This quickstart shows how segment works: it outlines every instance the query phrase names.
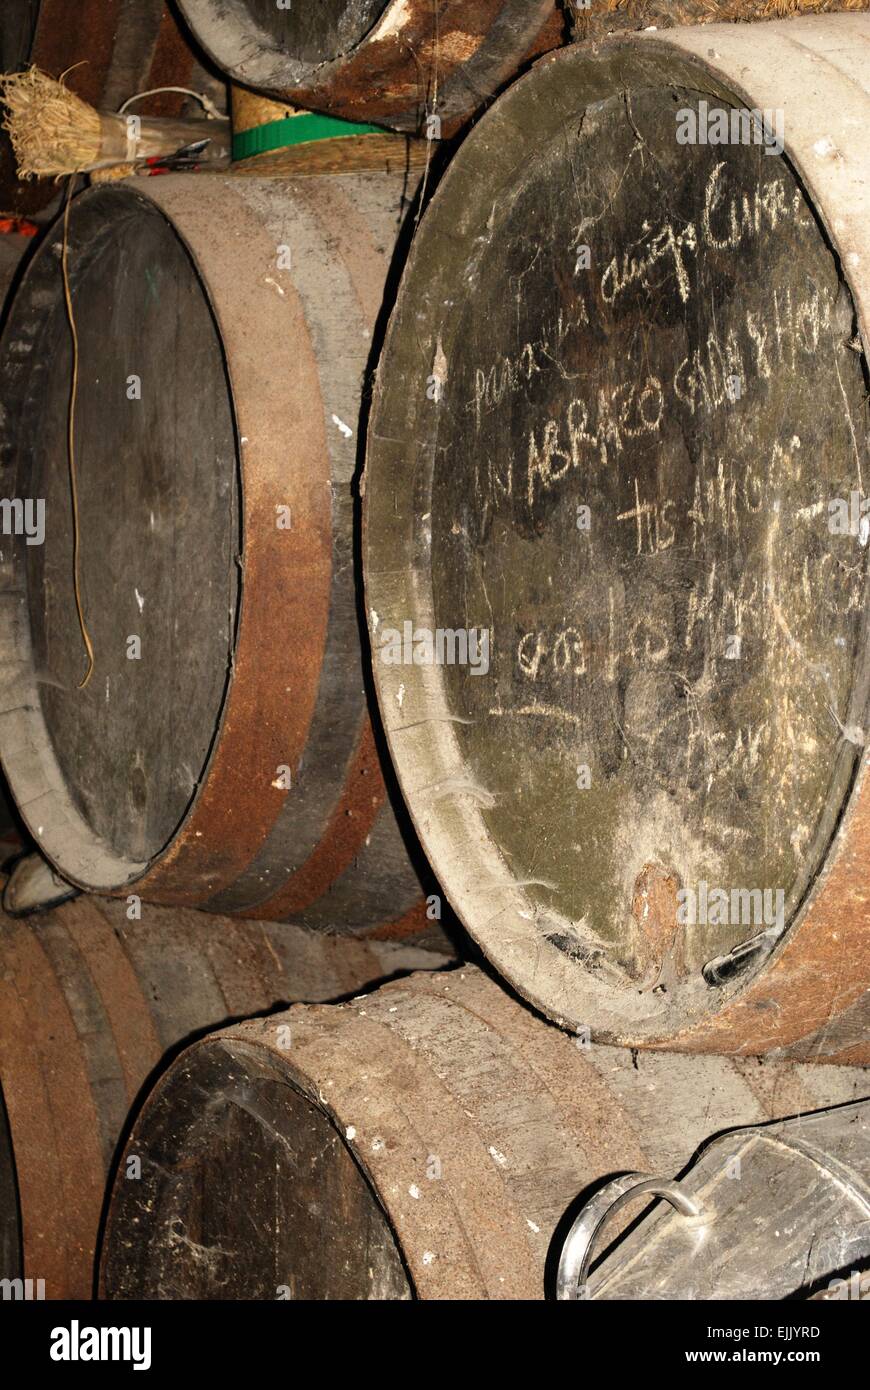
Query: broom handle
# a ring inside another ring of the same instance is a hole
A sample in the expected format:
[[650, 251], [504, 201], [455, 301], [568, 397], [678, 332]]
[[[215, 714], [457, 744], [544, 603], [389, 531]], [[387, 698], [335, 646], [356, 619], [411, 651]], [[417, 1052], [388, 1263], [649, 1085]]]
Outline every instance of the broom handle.
[[231, 129], [229, 120], [208, 120], [199, 118], [181, 119], [150, 117], [132, 118], [126, 115], [100, 113], [100, 126], [101, 138], [99, 159], [91, 166], [96, 168], [128, 163], [156, 156], [172, 154], [182, 147], [207, 137], [210, 142], [201, 155], [202, 164], [229, 163], [231, 148]]

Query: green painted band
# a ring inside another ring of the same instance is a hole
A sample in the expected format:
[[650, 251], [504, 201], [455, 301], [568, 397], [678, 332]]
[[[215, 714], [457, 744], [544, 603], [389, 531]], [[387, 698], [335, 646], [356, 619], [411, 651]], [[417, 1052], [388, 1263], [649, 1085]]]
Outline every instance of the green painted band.
[[380, 127], [346, 121], [341, 119], [315, 113], [306, 113], [301, 115], [284, 118], [235, 133], [232, 140], [232, 159], [237, 161], [270, 151], [310, 142], [369, 133], [385, 133]]

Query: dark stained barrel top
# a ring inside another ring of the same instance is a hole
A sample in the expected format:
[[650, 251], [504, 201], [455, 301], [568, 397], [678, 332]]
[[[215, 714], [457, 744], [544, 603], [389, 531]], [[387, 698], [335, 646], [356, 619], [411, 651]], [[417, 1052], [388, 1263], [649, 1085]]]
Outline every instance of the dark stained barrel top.
[[[785, 162], [754, 148], [675, 145], [674, 108], [692, 97], [671, 93], [611, 101], [591, 115], [571, 142], [542, 153], [514, 184], [511, 202], [478, 257], [450, 371], [451, 408], [441, 416], [432, 504], [435, 627], [492, 624], [497, 648], [490, 677], [474, 680], [458, 667], [445, 667], [450, 707], [475, 723], [457, 728], [473, 776], [497, 799], [486, 821], [509, 860], [554, 886], [535, 895], [566, 923], [565, 950], [601, 950], [638, 980], [650, 966], [631, 920], [635, 887], [650, 864], [685, 883], [791, 890], [806, 874], [838, 747], [851, 693], [863, 598], [864, 558], [857, 540], [828, 533], [826, 502], [858, 485], [853, 438], [867, 427], [860, 358], [841, 349], [854, 313], [817, 226]], [[686, 932], [683, 947], [691, 970], [752, 932], [737, 927]], [[591, 246], [593, 267], [573, 273], [579, 244]], [[590, 767], [591, 788], [578, 789], [578, 764]], [[451, 466], [469, 444], [473, 469]], [[547, 238], [534, 230], [543, 205], [547, 208]]]
[[[555, 64], [518, 84], [524, 93], [480, 127], [461, 174], [443, 185], [413, 256], [382, 364], [370, 435], [368, 588], [375, 644], [405, 620], [437, 629], [490, 628], [489, 674], [447, 664], [419, 677], [415, 668], [375, 665], [404, 787], [434, 787], [434, 805], [414, 808], [443, 851], [432, 860], [449, 893], [455, 879], [481, 880], [474, 906], [466, 897], [464, 919], [492, 945], [507, 886], [521, 884], [542, 948], [556, 947], [632, 1018], [654, 1017], [676, 997], [687, 1011], [710, 1007], [701, 967], [769, 924], [758, 920], [677, 922], [677, 892], [705, 889], [782, 891], [785, 923], [818, 873], [857, 767], [869, 685], [863, 614], [867, 556], [861, 536], [831, 533], [831, 499], [849, 500], [867, 475], [867, 384], [853, 301], [821, 225], [787, 159], [753, 144], [677, 144], [677, 111], [698, 108], [699, 92], [642, 81], [621, 96], [571, 105], [569, 64]], [[513, 978], [536, 992], [546, 969], [531, 940], [512, 960]], [[450, 802], [464, 796], [471, 809], [461, 831]], [[407, 586], [393, 578], [407, 559], [413, 573]], [[478, 842], [494, 846], [498, 858], [476, 857]], [[475, 177], [487, 162], [491, 170], [478, 194]]]
[[286, 1072], [245, 1044], [223, 1042], [217, 1046], [194, 1049], [149, 1101], [146, 1147], [141, 1143], [141, 1179], [117, 1180], [102, 1276], [108, 1297], [164, 1299], [410, 1299], [412, 1289], [386, 1215], [338, 1129], [315, 1098], [294, 1087]]
[[[85, 690], [77, 687], [88, 669], [73, 589], [73, 532], [67, 442], [72, 357], [59, 262], [59, 230], [38, 258], [15, 303], [5, 339], [16, 369], [6, 402], [7, 495], [45, 499], [45, 543], [31, 546], [18, 542], [18, 566], [25, 567], [29, 634], [16, 653], [29, 659], [39, 693], [45, 739], [58, 761], [71, 803], [93, 833], [125, 860], [147, 861], [169, 841], [196, 790], [214, 736], [228, 675], [237, 604], [239, 531], [235, 432], [220, 339], [204, 289], [182, 242], [161, 213], [131, 192], [110, 191], [72, 208], [69, 263], [79, 350], [76, 431], [82, 605], [96, 656], [93, 675]], [[139, 638], [141, 659], [128, 656]]]
[[263, 34], [267, 43], [284, 51], [294, 58], [314, 64], [335, 59], [357, 44], [375, 24], [387, 7], [388, 0], [319, 0], [316, 5], [294, 3], [286, 8], [278, 8], [272, 0], [230, 0], [229, 8], [236, 11], [239, 21], [250, 25], [252, 40]]
[[[267, 92], [304, 109], [327, 112], [350, 120], [375, 123], [440, 139], [453, 134], [525, 65], [564, 41], [565, 13], [553, 0], [403, 0], [321, 0], [278, 8], [269, 0], [180, 0], [180, 8], [203, 47], [236, 83]], [[441, 133], [425, 130], [426, 116], [438, 114]]]

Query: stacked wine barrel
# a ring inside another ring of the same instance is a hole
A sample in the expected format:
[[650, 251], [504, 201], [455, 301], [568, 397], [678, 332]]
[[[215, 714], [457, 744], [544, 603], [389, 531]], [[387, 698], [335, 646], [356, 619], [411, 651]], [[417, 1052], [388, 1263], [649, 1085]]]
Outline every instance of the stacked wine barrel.
[[360, 449], [361, 389], [405, 204], [403, 177], [373, 174], [333, 181], [308, 178], [297, 183], [180, 175], [95, 188], [75, 200], [67, 231], [67, 257], [76, 321], [80, 375], [76, 401], [80, 598], [94, 657], [92, 672], [77, 615], [66, 437], [71, 360], [63, 276], [54, 235], [47, 237], [11, 307], [1, 374], [9, 427], [0, 445], [0, 468], [10, 497], [32, 489], [55, 520], [48, 546], [37, 548], [18, 536], [3, 578], [6, 684], [0, 728], [6, 774], [36, 842], [69, 881], [94, 892], [132, 889], [143, 899], [364, 932], [416, 933], [427, 927], [427, 897], [390, 800], [368, 711], [355, 584], [353, 481]]
[[[866, 520], [841, 530], [829, 523], [858, 502], [867, 468], [868, 227], [865, 141], [868, 16], [845, 14], [758, 26], [667, 30], [554, 53], [507, 92], [455, 158], [414, 243], [380, 363], [370, 428], [366, 485], [366, 592], [381, 709], [404, 794], [428, 853], [465, 925], [506, 979], [551, 1018], [621, 1044], [751, 1053], [798, 1045], [867, 1063], [870, 962], [866, 865], [870, 816], [865, 750], [870, 672], [866, 620]], [[383, 635], [409, 628], [489, 630], [489, 676], [474, 680], [456, 665], [393, 665]], [[716, 106], [780, 114], [767, 143], [680, 143]], [[547, 240], [533, 229], [547, 207]]]
[[351, 942], [289, 926], [209, 918], [189, 910], [146, 907], [133, 919], [124, 903], [87, 897], [19, 922], [0, 914], [0, 1080], [5, 1111], [0, 1137], [4, 1183], [0, 1197], [0, 1247], [3, 1277], [19, 1277], [22, 1269], [44, 1278], [48, 1298], [90, 1298], [106, 1177], [113, 1169], [130, 1108], [180, 1044], [223, 1020], [261, 1013], [292, 1001], [342, 998], [391, 975], [438, 965], [440, 957], [403, 944]]
[[[548, 1253], [565, 1212], [577, 1195], [608, 1174], [631, 1167], [678, 1171], [710, 1132], [863, 1097], [867, 1074], [856, 1068], [748, 1064], [721, 1056], [702, 1059], [689, 1086], [695, 1065], [682, 1057], [645, 1054], [634, 1067], [630, 1052], [605, 1046], [579, 1048], [563, 1031], [544, 1025], [474, 967], [399, 981], [351, 1004], [298, 1008], [216, 1033], [186, 1052], [149, 1098], [127, 1146], [113, 1198], [102, 1276], [104, 1294], [113, 1298], [318, 1298], [533, 1299], [542, 1297]], [[231, 1193], [246, 1192], [244, 1208], [234, 1207]], [[214, 1101], [207, 1114], [200, 1105], [203, 1091]]]
[[[2, 495], [42, 506], [43, 530], [6, 524], [0, 543], [0, 759], [25, 827], [73, 901], [24, 919], [0, 915], [0, 1277], [44, 1276], [50, 1296], [150, 1299], [537, 1299], [555, 1295], [554, 1271], [577, 1199], [627, 1170], [677, 1176], [711, 1135], [866, 1100], [870, 1059], [870, 907], [865, 739], [870, 720], [868, 627], [868, 155], [870, 14], [838, 13], [758, 23], [702, 24], [688, 0], [657, 28], [654, 4], [567, 7], [540, 0], [341, 0], [307, 8], [244, 0], [180, 0], [191, 37], [234, 83], [236, 167], [100, 183], [76, 194], [19, 271], [0, 340]], [[148, 73], [158, 29], [122, 4], [104, 22], [119, 106]], [[47, 0], [26, 31], [0, 28], [5, 50], [36, 53]], [[822, 1249], [824, 1202], [794, 1248]], [[839, 1273], [816, 1255], [811, 1283]]]

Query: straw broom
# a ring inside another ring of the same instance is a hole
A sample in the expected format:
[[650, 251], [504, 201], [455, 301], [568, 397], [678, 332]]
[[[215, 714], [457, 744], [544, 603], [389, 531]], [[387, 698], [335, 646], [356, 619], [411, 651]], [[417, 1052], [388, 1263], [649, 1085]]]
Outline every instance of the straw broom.
[[151, 118], [99, 112], [58, 81], [32, 67], [25, 72], [0, 76], [0, 92], [7, 108], [5, 128], [9, 132], [20, 179], [115, 169], [124, 174], [151, 157], [171, 155], [186, 145], [207, 138], [210, 142], [199, 159], [210, 164], [228, 162], [230, 151], [230, 123], [225, 120]]

